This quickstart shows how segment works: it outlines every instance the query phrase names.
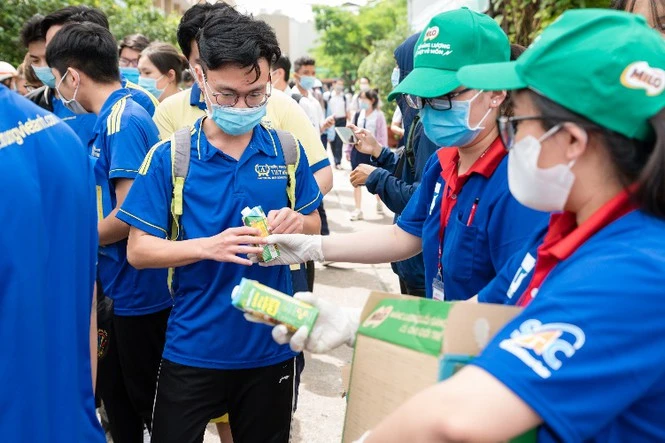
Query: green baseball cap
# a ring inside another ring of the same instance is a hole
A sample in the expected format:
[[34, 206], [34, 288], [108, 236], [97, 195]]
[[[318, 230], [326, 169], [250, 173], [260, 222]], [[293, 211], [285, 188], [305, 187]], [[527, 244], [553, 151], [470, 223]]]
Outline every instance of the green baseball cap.
[[456, 74], [461, 67], [468, 65], [482, 63], [504, 62], [510, 60], [510, 45], [507, 36], [496, 22], [486, 15], [464, 8], [439, 14], [432, 18], [420, 36], [414, 48], [414, 68], [388, 96], [388, 100], [393, 100], [400, 94], [409, 94], [427, 98], [438, 97], [452, 91], [461, 86]]
[[648, 140], [653, 133], [648, 120], [665, 107], [665, 41], [659, 33], [649, 27], [642, 16], [612, 10], [587, 9], [568, 11], [546, 29], [515, 62], [488, 64], [463, 67], [458, 74], [459, 81], [467, 87], [489, 90], [510, 90], [528, 88], [606, 128], [635, 139]]

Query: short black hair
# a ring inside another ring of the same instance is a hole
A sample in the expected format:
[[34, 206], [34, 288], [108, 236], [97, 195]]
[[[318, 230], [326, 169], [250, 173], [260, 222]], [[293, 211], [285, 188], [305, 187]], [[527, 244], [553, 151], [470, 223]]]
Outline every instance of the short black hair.
[[48, 29], [53, 26], [58, 25], [63, 25], [69, 23], [78, 23], [89, 22], [94, 23], [109, 30], [109, 23], [105, 14], [99, 9], [83, 5], [78, 6], [69, 6], [58, 10], [44, 17], [41, 26], [42, 35], [46, 36]]
[[24, 24], [20, 32], [20, 36], [22, 44], [26, 49], [29, 44], [38, 41], [46, 40], [42, 31], [42, 21], [44, 20], [44, 16], [40, 14], [35, 14], [28, 20]]
[[256, 82], [261, 74], [258, 62], [263, 58], [267, 60], [269, 67], [282, 55], [274, 30], [265, 22], [243, 14], [214, 13], [209, 15], [197, 38], [200, 54], [200, 61], [204, 69], [216, 69], [227, 64], [234, 64], [243, 68], [250, 67], [250, 71], [256, 72]]
[[315, 66], [316, 62], [315, 61], [312, 57], [307, 56], [303, 56], [295, 60], [293, 64], [293, 68], [294, 72], [298, 72], [302, 66]]
[[284, 82], [288, 82], [290, 77], [291, 63], [287, 55], [282, 54], [274, 63], [272, 69], [273, 71], [277, 69], [283, 69], [285, 73]]
[[213, 4], [205, 2], [196, 4], [187, 10], [181, 19], [177, 29], [177, 40], [181, 50], [188, 60], [191, 54], [191, 42], [196, 39], [197, 35], [204, 24], [207, 18], [210, 13], [220, 13], [241, 14], [235, 8], [224, 2], [220, 2]]
[[71, 67], [84, 73], [94, 81], [100, 83], [111, 83], [120, 79], [118, 56], [116, 42], [109, 30], [94, 23], [85, 22], [83, 23], [70, 23], [65, 25], [54, 37], [46, 49], [46, 59], [48, 65], [58, 70], [62, 77], [68, 68]]
[[138, 33], [135, 34], [127, 35], [119, 42], [119, 46], [118, 53], [120, 54], [124, 48], [128, 48], [140, 53], [149, 46], [151, 42], [145, 35]]

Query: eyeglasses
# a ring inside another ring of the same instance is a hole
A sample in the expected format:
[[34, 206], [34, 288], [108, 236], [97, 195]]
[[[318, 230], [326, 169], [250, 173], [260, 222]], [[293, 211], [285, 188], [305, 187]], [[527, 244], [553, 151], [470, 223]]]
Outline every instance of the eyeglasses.
[[[499, 134], [502, 142], [506, 150], [510, 150], [514, 145], [518, 124], [523, 121], [534, 120], [558, 120], [555, 118], [547, 116], [533, 116], [513, 117], [501, 116], [497, 118], [497, 125], [499, 129]], [[563, 120], [559, 120], [561, 123]]]
[[122, 67], [138, 67], [138, 63], [139, 59], [128, 59], [124, 57], [120, 57], [119, 60], [119, 65]]
[[[267, 103], [272, 91], [271, 79], [269, 75], [269, 79], [267, 85], [267, 89], [263, 91], [254, 91], [242, 96], [247, 107], [252, 108], [260, 107]], [[238, 102], [241, 96], [235, 93], [230, 91], [216, 92], [211, 88], [206, 79], [204, 79], [204, 82], [209, 91], [211, 96], [218, 105], [224, 107], [234, 107]]]
[[452, 99], [471, 90], [471, 88], [467, 88], [460, 91], [448, 94], [435, 98], [425, 98], [407, 94], [405, 94], [406, 102], [412, 108], [421, 110], [425, 105], [429, 105], [433, 109], [439, 111], [444, 111], [452, 109]]

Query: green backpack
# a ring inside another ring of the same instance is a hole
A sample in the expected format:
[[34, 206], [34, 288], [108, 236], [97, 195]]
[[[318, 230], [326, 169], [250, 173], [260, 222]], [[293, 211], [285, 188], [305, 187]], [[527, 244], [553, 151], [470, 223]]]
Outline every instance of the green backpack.
[[[181, 231], [180, 218], [183, 213], [183, 193], [185, 181], [188, 173], [191, 153], [191, 128], [185, 127], [173, 133], [171, 137], [171, 157], [173, 193], [170, 207], [172, 220], [171, 233], [169, 239], [173, 241], [177, 240]], [[284, 158], [287, 168], [287, 185], [286, 189], [289, 206], [295, 210], [295, 193], [296, 179], [295, 174], [300, 154], [298, 143], [294, 136], [290, 132], [274, 129], [281, 145]], [[168, 286], [172, 293], [172, 285], [174, 268], [168, 268]], [[276, 150], [276, 145], [272, 133], [268, 132]]]

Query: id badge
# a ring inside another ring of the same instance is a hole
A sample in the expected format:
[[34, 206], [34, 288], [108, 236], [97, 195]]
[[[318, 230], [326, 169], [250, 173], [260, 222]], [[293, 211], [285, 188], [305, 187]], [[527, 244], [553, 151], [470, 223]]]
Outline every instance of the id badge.
[[435, 277], [433, 280], [432, 287], [433, 291], [432, 292], [432, 299], [440, 301], [444, 301], [445, 296], [444, 295], [444, 286], [443, 281]]

